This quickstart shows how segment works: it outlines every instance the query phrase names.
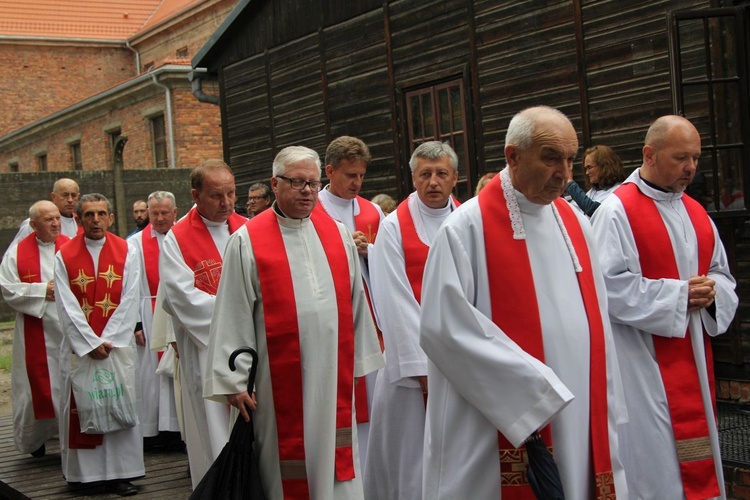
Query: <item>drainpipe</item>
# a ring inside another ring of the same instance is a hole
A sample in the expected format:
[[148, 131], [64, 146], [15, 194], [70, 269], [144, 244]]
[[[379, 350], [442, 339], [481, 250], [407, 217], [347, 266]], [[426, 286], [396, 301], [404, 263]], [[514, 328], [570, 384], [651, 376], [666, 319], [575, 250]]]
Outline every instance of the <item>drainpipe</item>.
[[188, 78], [192, 83], [192, 90], [193, 94], [198, 101], [215, 105], [219, 105], [220, 100], [218, 95], [205, 93], [202, 86], [203, 80], [201, 76], [195, 71], [188, 72]]
[[174, 169], [175, 167], [175, 152], [174, 137], [172, 111], [171, 96], [171, 91], [169, 87], [157, 81], [156, 74], [150, 74], [155, 85], [164, 89], [165, 93], [166, 108], [168, 128], [169, 161], [169, 168]]
[[126, 48], [130, 49], [135, 54], [136, 60], [136, 73], [135, 71], [136, 76], [141, 74], [140, 65], [140, 55], [138, 51], [130, 45], [130, 44], [129, 40], [126, 40], [125, 43]]

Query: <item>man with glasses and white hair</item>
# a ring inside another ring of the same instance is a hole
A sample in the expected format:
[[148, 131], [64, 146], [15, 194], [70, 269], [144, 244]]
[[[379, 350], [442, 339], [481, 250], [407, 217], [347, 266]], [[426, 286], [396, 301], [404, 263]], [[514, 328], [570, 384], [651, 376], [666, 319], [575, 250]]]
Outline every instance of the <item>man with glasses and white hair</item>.
[[[346, 226], [315, 210], [320, 186], [320, 160], [315, 150], [295, 145], [280, 151], [274, 160], [271, 184], [276, 200], [272, 208], [255, 217], [230, 238], [224, 256], [224, 271], [218, 290], [211, 329], [204, 396], [236, 406], [246, 421], [253, 410], [256, 446], [263, 489], [268, 498], [363, 499], [363, 494], [353, 400], [354, 379], [381, 368], [383, 361], [362, 285], [357, 249]], [[247, 393], [249, 358], [239, 357], [235, 373], [229, 370], [226, 363], [233, 350], [246, 345], [257, 350], [259, 361], [254, 393]]]

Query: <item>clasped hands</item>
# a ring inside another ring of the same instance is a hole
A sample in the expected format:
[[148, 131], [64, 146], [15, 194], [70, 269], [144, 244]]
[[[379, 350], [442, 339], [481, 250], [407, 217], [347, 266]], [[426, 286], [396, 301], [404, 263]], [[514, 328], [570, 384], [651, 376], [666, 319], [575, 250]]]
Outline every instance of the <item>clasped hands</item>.
[[692, 276], [688, 281], [689, 290], [688, 293], [688, 307], [691, 312], [706, 308], [713, 304], [716, 293], [715, 286], [716, 285], [715, 281], [704, 275]]

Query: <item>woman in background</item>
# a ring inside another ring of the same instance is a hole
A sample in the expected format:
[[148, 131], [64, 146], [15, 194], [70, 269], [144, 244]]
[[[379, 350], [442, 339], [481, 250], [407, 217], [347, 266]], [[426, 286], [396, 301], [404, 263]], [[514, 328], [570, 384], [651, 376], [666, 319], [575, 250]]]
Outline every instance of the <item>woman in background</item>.
[[587, 149], [584, 154], [584, 171], [587, 181], [588, 192], [584, 193], [583, 189], [574, 181], [571, 170], [566, 190], [579, 209], [590, 218], [602, 202], [624, 181], [627, 176], [624, 170], [622, 162], [619, 157], [609, 146], [597, 145]]

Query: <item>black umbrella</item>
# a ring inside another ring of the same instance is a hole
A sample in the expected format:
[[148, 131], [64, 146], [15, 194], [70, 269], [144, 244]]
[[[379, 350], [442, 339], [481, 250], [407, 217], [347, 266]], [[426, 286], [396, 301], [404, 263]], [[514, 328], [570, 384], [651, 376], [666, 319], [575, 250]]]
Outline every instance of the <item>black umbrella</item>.
[[[191, 495], [189, 500], [257, 500], [265, 498], [261, 484], [257, 461], [253, 449], [254, 434], [252, 416], [252, 412], [248, 423], [240, 415], [237, 419], [233, 428], [228, 442]], [[242, 347], [235, 350], [229, 358], [229, 366], [232, 371], [236, 371], [235, 358], [242, 353], [250, 353], [253, 359], [252, 365], [249, 371], [248, 386], [248, 393], [252, 394], [257, 366], [257, 354], [255, 350], [249, 347]]]
[[528, 455], [528, 466], [526, 472], [529, 483], [538, 500], [564, 500], [564, 495], [563, 488], [558, 469], [553, 457], [540, 435], [536, 434], [526, 442], [526, 447]]

